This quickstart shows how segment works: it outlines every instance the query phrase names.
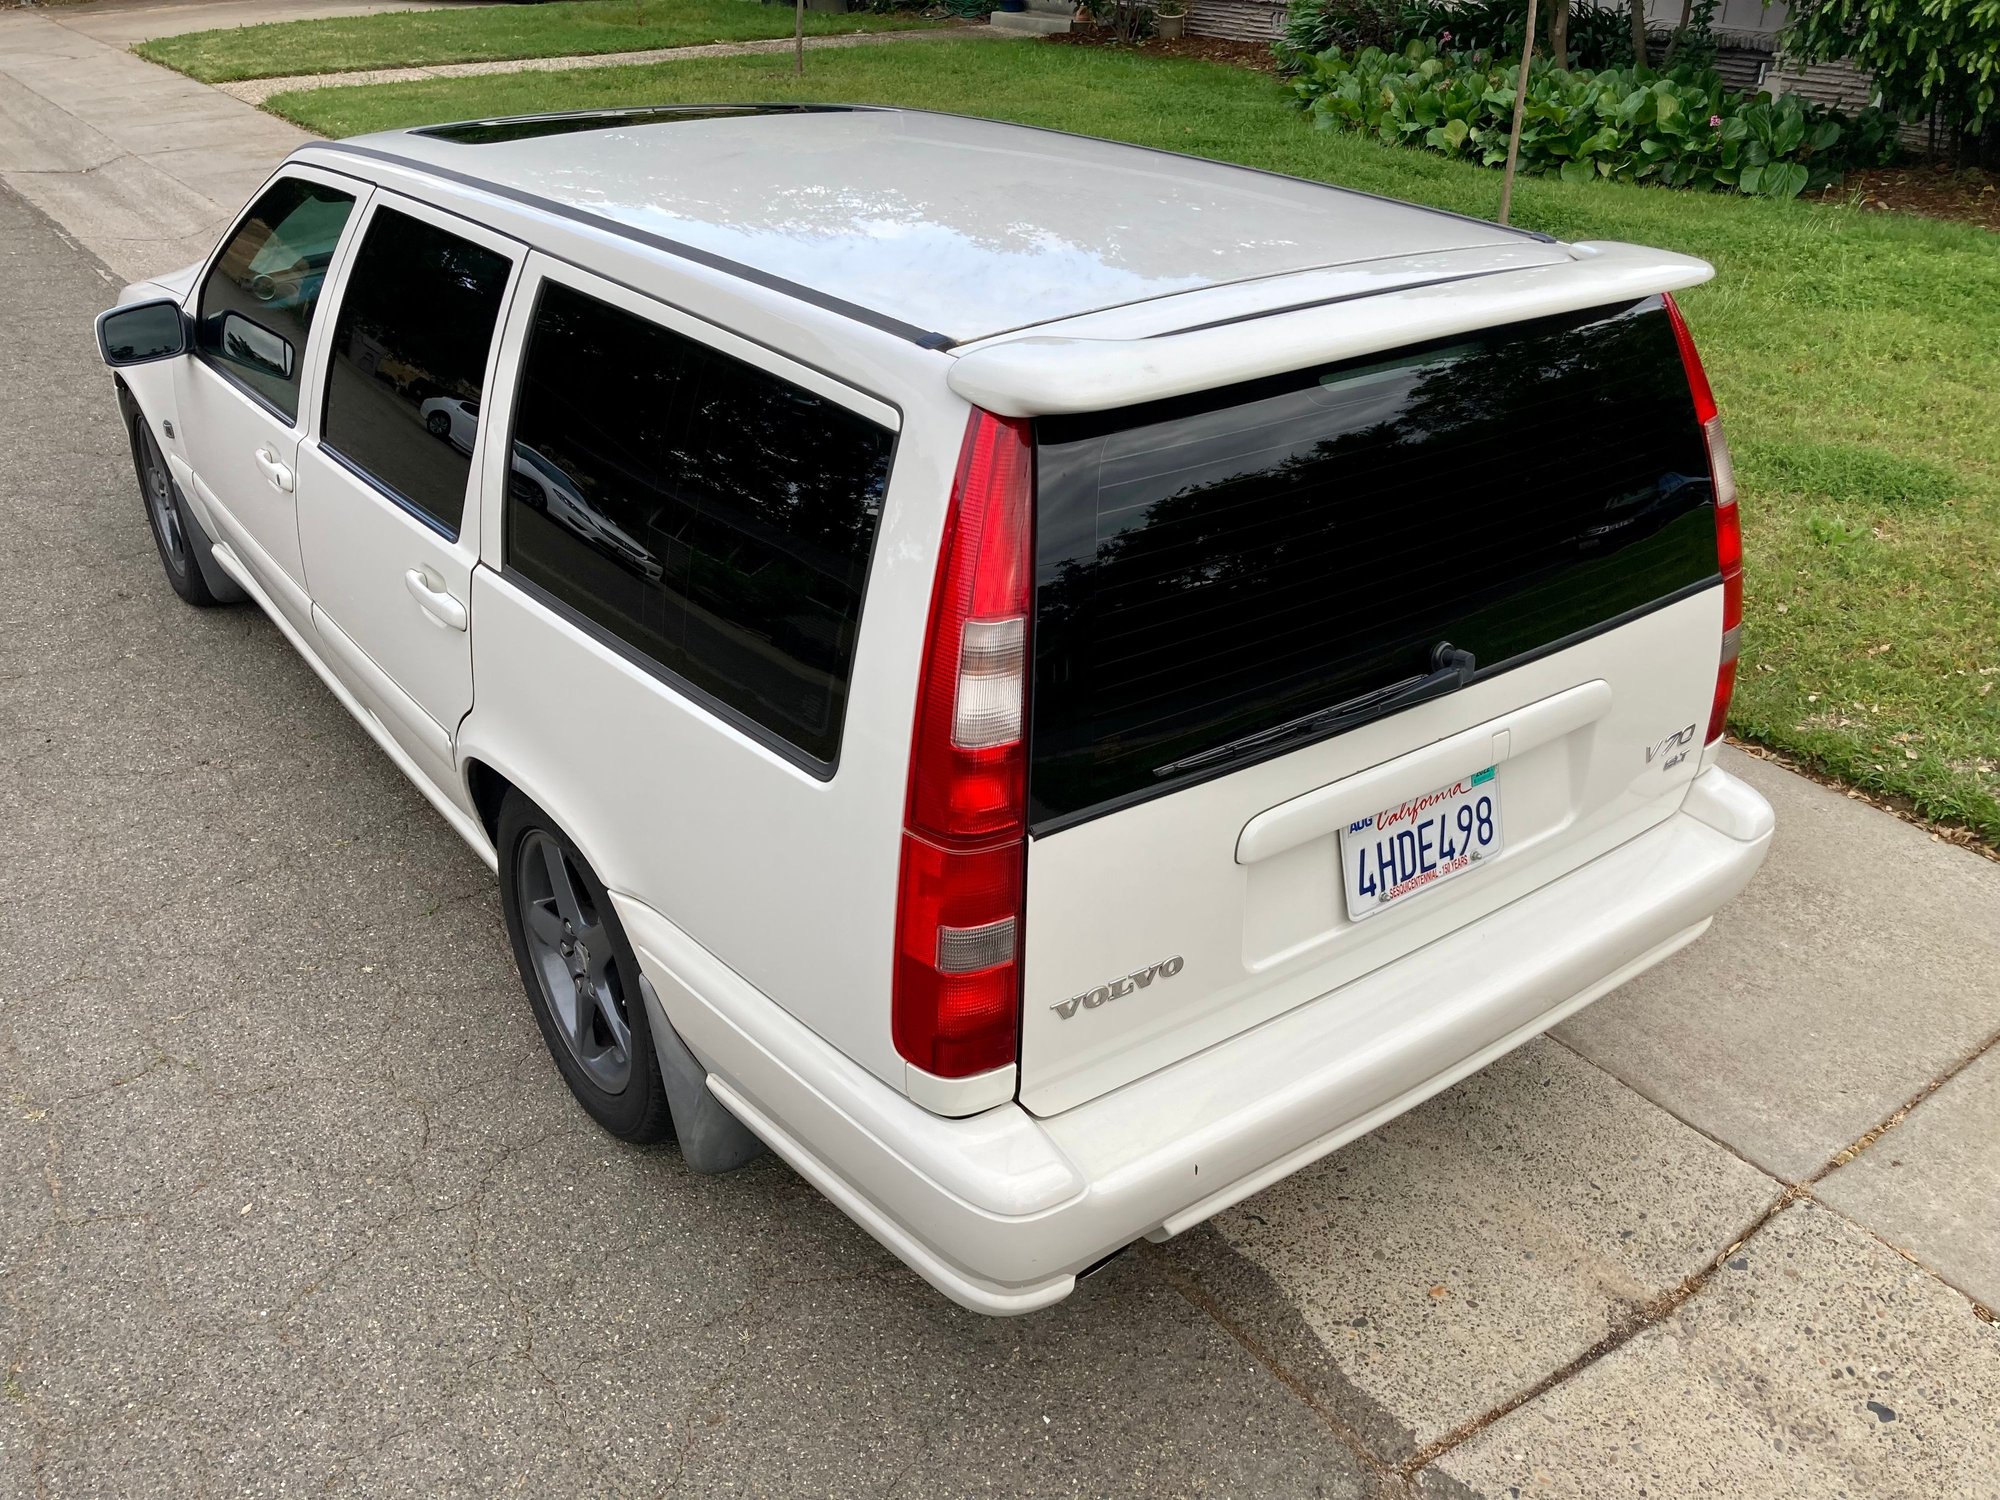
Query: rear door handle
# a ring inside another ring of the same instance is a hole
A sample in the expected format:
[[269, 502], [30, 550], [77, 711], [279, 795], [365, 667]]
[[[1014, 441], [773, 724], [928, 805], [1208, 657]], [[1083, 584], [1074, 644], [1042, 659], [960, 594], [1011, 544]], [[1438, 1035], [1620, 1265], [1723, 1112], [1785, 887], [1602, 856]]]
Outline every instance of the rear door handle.
[[439, 624], [456, 631], [464, 631], [467, 627], [467, 613], [465, 605], [447, 593], [441, 584], [435, 584], [425, 569], [410, 569], [404, 575], [406, 586], [413, 599]]
[[269, 449], [260, 448], [254, 451], [254, 459], [269, 483], [281, 492], [292, 493], [296, 487], [292, 470], [278, 459]]

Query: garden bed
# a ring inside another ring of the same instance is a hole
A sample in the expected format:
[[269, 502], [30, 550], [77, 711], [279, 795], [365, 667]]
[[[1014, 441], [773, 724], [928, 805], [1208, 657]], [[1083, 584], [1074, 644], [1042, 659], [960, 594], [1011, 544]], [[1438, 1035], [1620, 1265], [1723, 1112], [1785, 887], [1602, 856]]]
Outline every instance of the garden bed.
[[1220, 38], [1187, 36], [1171, 40], [1155, 37], [1136, 42], [1123, 41], [1104, 28], [1078, 22], [1069, 33], [1051, 35], [1043, 39], [1046, 43], [1099, 48], [1157, 58], [1188, 59], [1221, 63], [1271, 73], [1278, 71], [1278, 63], [1271, 44]]
[[1826, 187], [1820, 197], [1829, 202], [1855, 201], [1864, 211], [1905, 213], [1970, 224], [2000, 233], [2000, 173], [1976, 168], [1960, 169], [1928, 164], [1851, 171], [1838, 183]]

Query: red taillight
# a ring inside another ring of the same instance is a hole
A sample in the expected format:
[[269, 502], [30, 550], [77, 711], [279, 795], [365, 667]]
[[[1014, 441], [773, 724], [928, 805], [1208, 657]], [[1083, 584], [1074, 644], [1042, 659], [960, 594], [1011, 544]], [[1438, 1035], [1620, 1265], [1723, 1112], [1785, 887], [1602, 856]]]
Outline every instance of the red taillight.
[[1027, 424], [975, 410], [968, 427], [951, 498], [928, 626], [912, 750], [899, 893], [892, 1035], [900, 1055], [935, 1076], [963, 1077], [1014, 1062], [1017, 1048], [1020, 932], [1025, 838], [1025, 720], [1031, 580], [1032, 447]]
[[1718, 564], [1723, 580], [1723, 633], [1707, 741], [1711, 743], [1722, 737], [1736, 679], [1743, 612], [1743, 547], [1732, 458], [1713, 394], [1687, 324], [1671, 295], [1664, 299], [1707, 450], [1714, 498]]

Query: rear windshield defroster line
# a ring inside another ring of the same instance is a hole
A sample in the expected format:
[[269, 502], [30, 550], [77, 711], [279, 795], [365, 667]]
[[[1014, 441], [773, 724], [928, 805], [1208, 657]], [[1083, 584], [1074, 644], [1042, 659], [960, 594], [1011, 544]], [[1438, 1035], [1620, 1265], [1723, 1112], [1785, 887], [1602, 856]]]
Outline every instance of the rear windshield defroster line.
[[1393, 688], [1435, 675], [1441, 650], [1470, 654], [1473, 666], [1438, 687], [1450, 690], [1684, 596], [1716, 576], [1711, 488], [1702, 438], [1663, 303], [1649, 300], [1544, 319], [1117, 412], [1037, 421], [1037, 588], [1030, 794], [1033, 829], [1041, 833], [1262, 760], [1363, 723], [1346, 706], [1381, 703], [1379, 717], [1413, 701]]

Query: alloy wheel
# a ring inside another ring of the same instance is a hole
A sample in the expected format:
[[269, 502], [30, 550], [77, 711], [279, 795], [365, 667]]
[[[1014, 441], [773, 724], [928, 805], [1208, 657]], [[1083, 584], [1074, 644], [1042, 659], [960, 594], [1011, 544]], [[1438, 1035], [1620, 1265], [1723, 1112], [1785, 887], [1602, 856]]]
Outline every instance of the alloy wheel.
[[142, 490], [147, 509], [169, 567], [178, 575], [185, 573], [187, 564], [186, 542], [172, 480], [163, 456], [151, 432], [142, 420], [139, 424], [140, 463]]
[[524, 835], [515, 863], [519, 905], [527, 944], [540, 994], [571, 1056], [595, 1085], [609, 1095], [622, 1092], [630, 1081], [632, 1068], [629, 1012], [611, 935], [573, 858], [556, 839], [538, 829]]

